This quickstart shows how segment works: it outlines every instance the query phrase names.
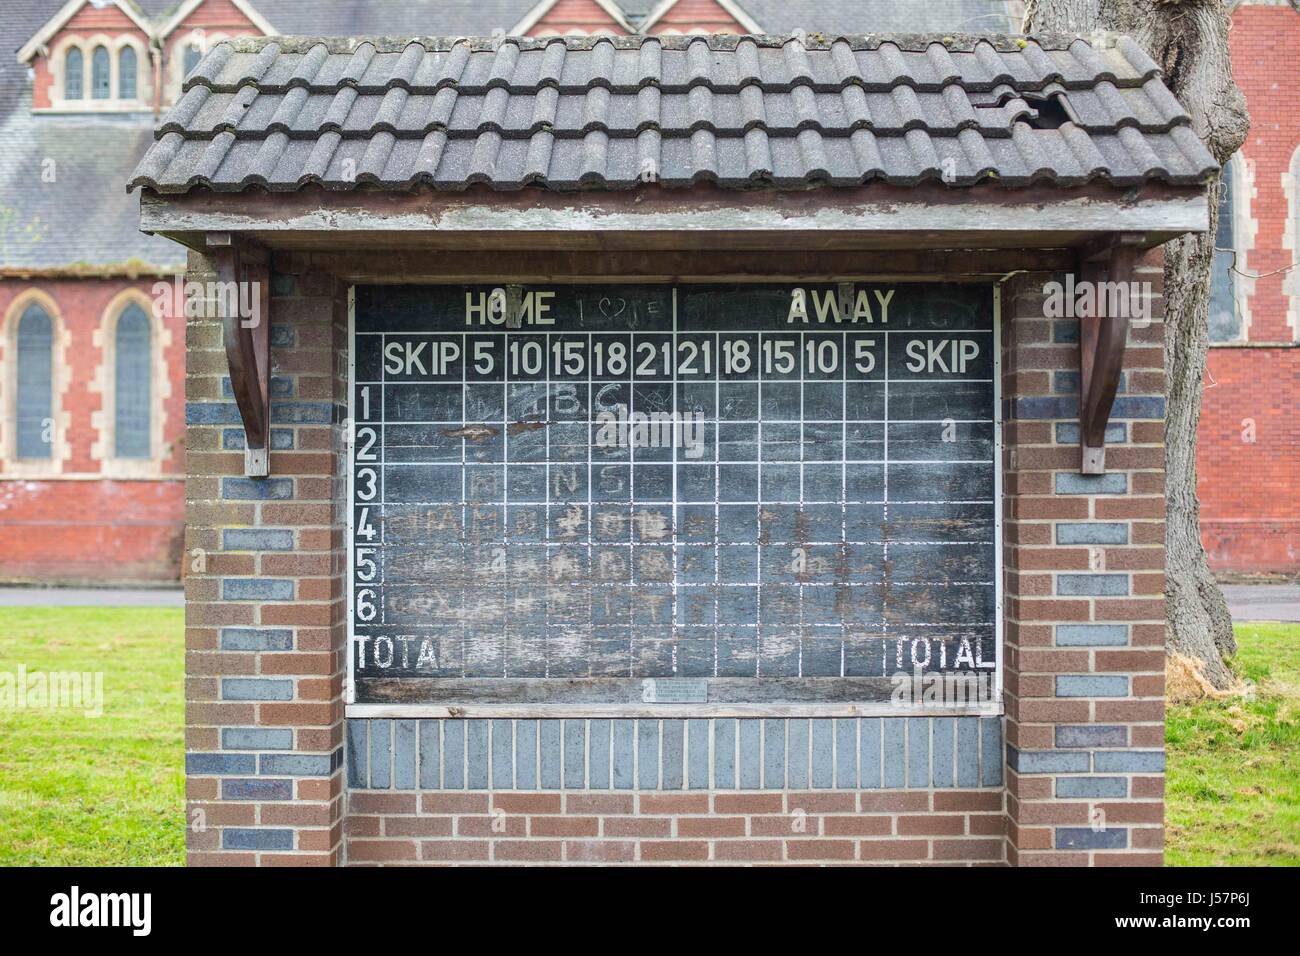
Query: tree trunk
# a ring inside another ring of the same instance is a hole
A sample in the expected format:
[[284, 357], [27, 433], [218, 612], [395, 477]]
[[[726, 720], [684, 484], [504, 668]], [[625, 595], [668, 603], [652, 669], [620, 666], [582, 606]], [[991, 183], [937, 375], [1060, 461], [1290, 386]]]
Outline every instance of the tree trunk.
[[[1222, 594], [1209, 569], [1199, 530], [1199, 503], [1196, 493], [1196, 443], [1208, 344], [1208, 307], [1220, 184], [1217, 176], [1210, 187], [1210, 231], [1166, 243], [1164, 272], [1166, 372], [1168, 400], [1166, 427], [1167, 576], [1166, 597], [1169, 649], [1203, 662], [1202, 675], [1217, 688], [1227, 688], [1235, 682], [1223, 658], [1236, 652], [1230, 616]], [[1228, 44], [1229, 8], [1222, 0], [1031, 0], [1026, 7], [1024, 29], [1026, 33], [1086, 33], [1099, 28], [1129, 34], [1161, 65], [1166, 83], [1191, 116], [1194, 127], [1221, 166], [1243, 144], [1248, 127], [1244, 97], [1233, 81]]]

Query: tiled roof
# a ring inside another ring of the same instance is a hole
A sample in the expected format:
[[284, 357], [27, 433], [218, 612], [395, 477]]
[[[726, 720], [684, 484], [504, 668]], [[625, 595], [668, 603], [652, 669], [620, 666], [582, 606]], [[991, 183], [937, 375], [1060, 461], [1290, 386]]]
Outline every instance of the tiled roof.
[[1216, 166], [1148, 56], [1124, 36], [1094, 48], [1082, 39], [907, 35], [831, 39], [813, 36], [808, 42], [772, 37], [709, 37], [519, 40], [324, 40], [312, 38], [239, 40], [215, 46], [187, 80], [185, 94], [163, 124], [130, 183], [172, 193], [195, 188], [293, 190], [312, 182], [341, 191], [369, 183], [400, 189], [426, 183], [440, 189], [461, 189], [478, 182], [505, 190], [535, 185], [558, 189], [631, 187], [651, 177], [669, 186], [710, 180], [724, 186], [856, 185], [874, 179], [902, 185], [933, 178], [959, 187], [991, 178], [1012, 186], [1040, 180], [1071, 186], [1101, 178], [1120, 187], [1156, 180], [1177, 184], [1199, 184]]

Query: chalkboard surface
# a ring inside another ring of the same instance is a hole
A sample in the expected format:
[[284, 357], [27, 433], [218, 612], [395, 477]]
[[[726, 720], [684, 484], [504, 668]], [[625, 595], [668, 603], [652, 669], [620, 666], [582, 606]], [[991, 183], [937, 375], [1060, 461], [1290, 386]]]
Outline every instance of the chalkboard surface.
[[993, 290], [988, 286], [823, 284], [358, 287], [353, 315], [351, 394], [350, 660], [355, 703], [615, 703], [640, 700], [645, 679], [705, 679], [710, 703], [808, 703], [887, 699], [902, 674], [992, 674], [996, 667], [996, 353]]

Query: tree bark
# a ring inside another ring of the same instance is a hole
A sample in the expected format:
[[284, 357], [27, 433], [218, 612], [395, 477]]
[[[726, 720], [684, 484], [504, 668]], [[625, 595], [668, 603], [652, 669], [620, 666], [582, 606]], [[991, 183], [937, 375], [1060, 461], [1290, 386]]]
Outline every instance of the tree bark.
[[[1220, 184], [1217, 175], [1210, 187], [1210, 223], [1208, 233], [1183, 237], [1164, 246], [1165, 366], [1167, 384], [1166, 453], [1166, 607], [1169, 649], [1201, 661], [1203, 677], [1218, 689], [1230, 687], [1235, 681], [1223, 658], [1236, 652], [1229, 610], [1209, 567], [1200, 536], [1196, 472], [1196, 444], [1208, 345], [1208, 307]], [[1233, 79], [1228, 45], [1229, 7], [1221, 0], [1028, 0], [1023, 30], [1027, 33], [1085, 33], [1102, 28], [1130, 35], [1161, 65], [1166, 83], [1192, 118], [1193, 126], [1222, 166], [1244, 142], [1248, 128], [1245, 100]]]

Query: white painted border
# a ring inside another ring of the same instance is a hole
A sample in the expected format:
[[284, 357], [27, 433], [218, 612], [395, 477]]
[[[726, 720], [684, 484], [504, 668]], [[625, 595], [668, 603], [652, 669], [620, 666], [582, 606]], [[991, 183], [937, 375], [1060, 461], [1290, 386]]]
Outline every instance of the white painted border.
[[[974, 282], [992, 293], [994, 472], [995, 612], [993, 701], [986, 706], [897, 708], [885, 702], [843, 703], [787, 703], [694, 705], [598, 704], [463, 705], [371, 704], [355, 702], [354, 666], [354, 567], [353, 516], [355, 336], [355, 284], [348, 288], [348, 415], [343, 437], [347, 447], [347, 516], [345, 546], [347, 550], [345, 718], [465, 718], [643, 718], [688, 719], [718, 717], [1003, 717], [1005, 589], [1003, 575], [1003, 466], [1004, 426], [1001, 403], [1002, 288], [1000, 283]], [[645, 281], [632, 277], [577, 281], [567, 278], [546, 280], [558, 285], [620, 284]], [[840, 281], [877, 282], [872, 276], [807, 277], [805, 281], [832, 283]], [[656, 283], [669, 286], [713, 284], [718, 278], [696, 277]], [[937, 284], [935, 279], [902, 279], [899, 284]], [[458, 280], [447, 278], [427, 285], [454, 285]], [[795, 279], [758, 282], [752, 284], [784, 284]]]

